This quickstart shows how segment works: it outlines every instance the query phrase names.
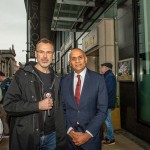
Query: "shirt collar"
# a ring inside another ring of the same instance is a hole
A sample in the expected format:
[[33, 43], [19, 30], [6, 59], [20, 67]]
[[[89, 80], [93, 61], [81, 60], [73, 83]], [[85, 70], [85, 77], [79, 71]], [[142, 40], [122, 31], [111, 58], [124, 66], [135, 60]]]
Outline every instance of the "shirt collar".
[[74, 73], [75, 78], [76, 76], [79, 75], [84, 78], [87, 70], [86, 66], [83, 71], [81, 73], [77, 74], [75, 71]]

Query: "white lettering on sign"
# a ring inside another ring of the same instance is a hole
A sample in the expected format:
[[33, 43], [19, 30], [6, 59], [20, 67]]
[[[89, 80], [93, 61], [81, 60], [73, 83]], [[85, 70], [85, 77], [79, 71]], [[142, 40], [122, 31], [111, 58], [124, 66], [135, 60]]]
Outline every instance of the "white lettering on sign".
[[38, 9], [38, 3], [36, 2], [32, 2], [32, 9], [35, 11], [39, 10]]
[[30, 34], [31, 32], [30, 39], [30, 43], [33, 43], [31, 44], [30, 45], [30, 58], [34, 58], [35, 57], [34, 52], [36, 44], [40, 38], [40, 9], [39, 11], [40, 7], [40, 0], [32, 0], [30, 7], [30, 14], [29, 12], [30, 16]]
[[38, 14], [34, 13], [31, 19], [32, 21], [31, 22], [31, 26], [32, 26], [34, 30], [36, 30], [39, 24], [38, 23], [39, 20], [37, 15]]
[[38, 16], [39, 11], [39, 7], [37, 2], [32, 2], [31, 5], [32, 11], [33, 13], [31, 17], [31, 29], [32, 27], [31, 31], [32, 29], [31, 36], [31, 40], [35, 41], [39, 40], [39, 36], [40, 37], [37, 30], [39, 27], [39, 14]]

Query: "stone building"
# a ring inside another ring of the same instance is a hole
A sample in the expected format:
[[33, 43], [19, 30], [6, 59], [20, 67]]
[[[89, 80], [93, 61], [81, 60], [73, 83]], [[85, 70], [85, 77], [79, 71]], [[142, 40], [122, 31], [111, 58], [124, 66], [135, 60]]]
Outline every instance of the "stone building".
[[17, 67], [15, 58], [16, 54], [14, 49], [14, 45], [12, 45], [12, 48], [6, 49], [0, 49], [0, 70], [5, 73], [6, 76], [8, 77], [12, 77], [13, 75], [16, 71], [16, 69]]

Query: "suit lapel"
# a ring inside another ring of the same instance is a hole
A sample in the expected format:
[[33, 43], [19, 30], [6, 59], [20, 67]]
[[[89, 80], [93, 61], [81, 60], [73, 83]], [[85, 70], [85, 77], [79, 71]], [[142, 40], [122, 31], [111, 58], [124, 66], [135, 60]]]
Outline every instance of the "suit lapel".
[[89, 92], [88, 88], [89, 90], [90, 80], [89, 76], [90, 78], [89, 74], [89, 70], [87, 69], [84, 81], [81, 94], [80, 101], [79, 105], [82, 105], [85, 101], [87, 94], [88, 96], [88, 90]]
[[71, 74], [69, 84], [70, 82], [69, 87], [69, 89], [71, 98], [70, 98], [73, 103], [73, 105], [76, 105], [76, 101], [74, 95], [74, 73], [72, 72]]

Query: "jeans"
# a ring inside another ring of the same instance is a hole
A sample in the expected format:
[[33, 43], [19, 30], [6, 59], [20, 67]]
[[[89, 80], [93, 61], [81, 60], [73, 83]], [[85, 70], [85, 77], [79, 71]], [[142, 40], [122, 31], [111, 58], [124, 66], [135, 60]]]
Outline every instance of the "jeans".
[[114, 132], [111, 118], [111, 109], [108, 109], [107, 116], [107, 117], [105, 121], [106, 127], [107, 127], [107, 131], [106, 138], [109, 140], [113, 140], [114, 138]]
[[44, 135], [40, 137], [40, 150], [56, 150], [56, 132], [53, 132], [47, 135]]

